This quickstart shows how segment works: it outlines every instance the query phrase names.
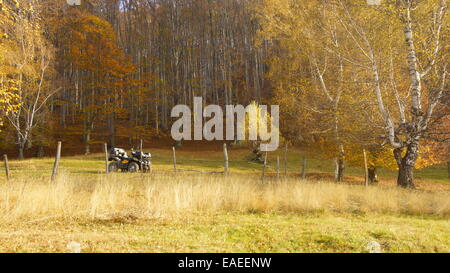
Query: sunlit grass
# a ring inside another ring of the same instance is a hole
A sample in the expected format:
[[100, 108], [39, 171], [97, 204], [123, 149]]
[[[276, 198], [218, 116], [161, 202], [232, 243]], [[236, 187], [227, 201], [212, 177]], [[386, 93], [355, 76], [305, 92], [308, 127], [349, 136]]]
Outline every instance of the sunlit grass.
[[[73, 240], [81, 243], [84, 252], [365, 252], [367, 243], [374, 240], [380, 243], [384, 252], [450, 252], [450, 193], [446, 187], [444, 175], [441, 167], [434, 167], [417, 173], [427, 178], [418, 180], [419, 190], [405, 190], [394, 187], [395, 172], [383, 171], [382, 184], [364, 188], [358, 168], [347, 168], [347, 183], [338, 184], [326, 179], [300, 180], [301, 152], [295, 151], [288, 155], [288, 177], [276, 180], [274, 176], [274, 154], [270, 155], [268, 175], [265, 180], [261, 180], [262, 165], [247, 161], [248, 149], [230, 149], [230, 175], [181, 172], [174, 173], [170, 149], [153, 149], [153, 174], [137, 174], [121, 173], [104, 175], [105, 163], [103, 154], [63, 157], [57, 181], [49, 181], [54, 158], [11, 161], [12, 179], [8, 182], [0, 175], [0, 252], [65, 252], [67, 243]], [[197, 152], [178, 149], [177, 154], [178, 168], [211, 171], [223, 171], [223, 156], [221, 151]], [[308, 163], [310, 173], [325, 173], [332, 169], [331, 161], [310, 159]]]
[[0, 219], [7, 221], [45, 217], [85, 219], [93, 219], [107, 215], [130, 213], [142, 218], [151, 217], [171, 217], [194, 213], [206, 214], [222, 212], [257, 213], [314, 213], [318, 212], [341, 213], [387, 213], [417, 215], [432, 215], [445, 216], [450, 215], [450, 193], [446, 191], [414, 191], [385, 186], [364, 187], [360, 185], [349, 185], [318, 181], [299, 181], [295, 179], [283, 179], [278, 181], [272, 178], [263, 181], [252, 175], [232, 174], [225, 177], [220, 174], [196, 174], [163, 172], [148, 174], [126, 174], [92, 175], [61, 174], [56, 181], [50, 181], [44, 177], [35, 179], [17, 178], [0, 185]]

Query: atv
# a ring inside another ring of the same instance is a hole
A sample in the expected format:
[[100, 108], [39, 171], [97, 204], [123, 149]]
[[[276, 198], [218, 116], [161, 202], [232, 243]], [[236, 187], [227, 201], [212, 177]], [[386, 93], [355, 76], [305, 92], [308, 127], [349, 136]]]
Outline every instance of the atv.
[[124, 149], [118, 148], [111, 148], [109, 154], [108, 160], [112, 162], [108, 166], [108, 172], [116, 172], [118, 171], [134, 173], [139, 171], [146, 172], [150, 171], [151, 159], [151, 154], [143, 152], [137, 152], [131, 151], [131, 157], [128, 156]]

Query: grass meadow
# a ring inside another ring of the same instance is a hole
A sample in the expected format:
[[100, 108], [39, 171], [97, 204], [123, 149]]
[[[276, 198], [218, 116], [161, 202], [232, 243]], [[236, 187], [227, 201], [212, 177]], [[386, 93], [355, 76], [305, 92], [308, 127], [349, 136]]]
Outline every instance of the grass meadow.
[[[436, 166], [416, 172], [418, 190], [407, 190], [395, 188], [395, 172], [386, 170], [380, 173], [380, 185], [363, 187], [362, 167], [349, 167], [344, 184], [331, 182], [332, 163], [323, 160], [309, 159], [307, 180], [300, 180], [301, 156], [300, 151], [291, 151], [288, 156], [287, 177], [282, 164], [282, 179], [276, 180], [274, 169], [276, 154], [270, 154], [268, 176], [263, 182], [261, 176], [262, 165], [248, 162], [246, 149], [229, 149], [230, 175], [187, 172], [173, 172], [172, 151], [168, 149], [151, 149], [153, 156], [153, 172], [148, 174], [133, 174], [121, 173], [104, 175], [104, 155], [62, 157], [57, 181], [49, 181], [53, 158], [10, 161], [12, 179], [8, 181], [2, 176], [0, 180], [0, 252], [67, 252], [67, 244], [72, 241], [80, 242], [83, 252], [366, 252], [368, 242], [376, 241], [381, 244], [383, 252], [450, 252], [450, 186], [444, 166]], [[222, 170], [223, 154], [219, 151], [194, 151], [181, 148], [177, 153], [178, 169]]]

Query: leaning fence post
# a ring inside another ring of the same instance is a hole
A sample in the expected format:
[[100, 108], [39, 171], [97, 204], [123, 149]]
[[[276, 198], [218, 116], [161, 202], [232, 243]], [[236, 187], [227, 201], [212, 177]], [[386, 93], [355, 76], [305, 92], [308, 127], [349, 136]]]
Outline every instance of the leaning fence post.
[[176, 151], [175, 146], [172, 147], [173, 153], [173, 161], [174, 171], [177, 172], [177, 168], [176, 155]]
[[286, 178], [287, 174], [287, 155], [288, 149], [288, 145], [286, 142], [285, 146], [284, 157], [284, 175]]
[[450, 181], [450, 161], [448, 161], [447, 164], [448, 178]]
[[304, 155], [303, 160], [302, 172], [301, 176], [303, 180], [304, 179], [306, 178], [307, 164], [307, 157], [305, 156]]
[[224, 174], [227, 175], [228, 173], [229, 164], [228, 159], [228, 157], [227, 146], [225, 142], [223, 146], [224, 154]]
[[[139, 146], [140, 150], [140, 158], [139, 158], [142, 163], [143, 157], [143, 139], [140, 139], [140, 148]], [[141, 168], [141, 174], [145, 173], [144, 172], [142, 165]]]
[[152, 159], [150, 155], [149, 162], [149, 172], [152, 173], [153, 172]]
[[267, 152], [265, 152], [264, 163], [262, 171], [262, 181], [264, 182], [265, 175], [265, 171], [267, 166]]
[[105, 173], [107, 174], [109, 173], [108, 164], [108, 152], [107, 143], [104, 143], [104, 147], [105, 159]]
[[10, 172], [8, 158], [6, 154], [4, 154], [4, 163], [6, 174], [6, 176], [7, 182], [10, 178]]
[[281, 179], [280, 178], [280, 158], [281, 157], [277, 156], [277, 180]]
[[143, 153], [143, 139], [140, 139], [140, 158], [142, 161]]
[[365, 174], [365, 186], [368, 186], [369, 181], [368, 174], [368, 167], [367, 158], [366, 151], [367, 150], [363, 149], [364, 162]]
[[57, 151], [55, 160], [53, 168], [52, 173], [51, 179], [52, 181], [56, 179], [56, 177], [59, 165], [61, 154], [61, 146], [62, 144], [60, 140], [57, 145]]

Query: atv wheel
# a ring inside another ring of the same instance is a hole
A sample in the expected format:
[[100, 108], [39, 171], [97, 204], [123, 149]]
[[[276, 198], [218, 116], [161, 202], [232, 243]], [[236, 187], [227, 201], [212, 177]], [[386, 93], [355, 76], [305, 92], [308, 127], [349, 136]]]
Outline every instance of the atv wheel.
[[118, 165], [118, 163], [116, 162], [111, 162], [108, 166], [108, 172], [110, 173], [117, 172], [119, 168]]
[[149, 172], [150, 170], [150, 166], [148, 165], [143, 164], [142, 167], [142, 172], [145, 173]]
[[131, 162], [130, 164], [129, 162], [128, 168], [128, 172], [133, 173], [138, 172], [139, 170], [139, 165], [135, 162]]

